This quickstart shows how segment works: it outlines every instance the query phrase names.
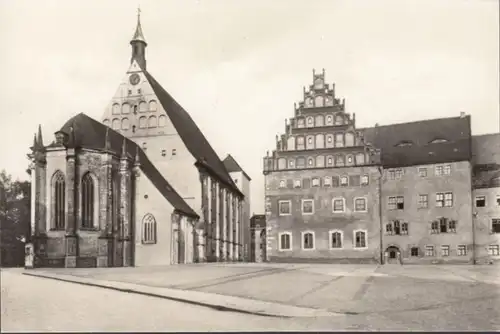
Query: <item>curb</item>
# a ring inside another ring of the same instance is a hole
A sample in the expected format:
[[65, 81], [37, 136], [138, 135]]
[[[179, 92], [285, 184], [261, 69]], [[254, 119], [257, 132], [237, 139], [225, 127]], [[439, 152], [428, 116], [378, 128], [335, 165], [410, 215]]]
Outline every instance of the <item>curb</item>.
[[[160, 298], [206, 307], [220, 311], [233, 312], [261, 316], [286, 318], [299, 317], [322, 317], [341, 316], [346, 314], [336, 313], [323, 309], [307, 308], [287, 305], [276, 303], [254, 300], [246, 298], [207, 293], [195, 291], [152, 287], [136, 284], [111, 281], [99, 281], [97, 284], [96, 280], [86, 278], [67, 275], [40, 273], [34, 273], [22, 272], [23, 275], [48, 279], [113, 290], [123, 292], [137, 294], [151, 297]], [[220, 301], [215, 300], [210, 302], [202, 300], [217, 296]], [[176, 296], [174, 295], [190, 294], [192, 298], [186, 298], [186, 296]]]

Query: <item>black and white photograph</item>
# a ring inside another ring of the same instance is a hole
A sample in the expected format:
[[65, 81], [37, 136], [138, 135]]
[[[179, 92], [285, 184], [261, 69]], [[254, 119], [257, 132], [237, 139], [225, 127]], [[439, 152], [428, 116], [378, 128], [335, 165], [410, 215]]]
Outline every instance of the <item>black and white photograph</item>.
[[500, 0], [0, 0], [0, 72], [2, 76], [0, 107], [0, 238], [1, 332], [213, 332], [358, 331], [500, 331]]

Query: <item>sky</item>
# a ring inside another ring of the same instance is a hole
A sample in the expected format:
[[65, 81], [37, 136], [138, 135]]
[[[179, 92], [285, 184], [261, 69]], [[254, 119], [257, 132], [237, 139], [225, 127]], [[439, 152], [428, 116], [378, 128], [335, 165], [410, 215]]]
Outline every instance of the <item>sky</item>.
[[357, 128], [434, 118], [459, 116], [463, 112], [472, 115], [472, 134], [499, 132], [499, 2], [492, 0], [346, 0], [197, 0], [92, 0], [52, 1], [0, 0], [0, 70], [2, 74], [0, 108], [0, 168], [22, 180], [30, 178], [25, 171], [29, 163], [27, 157], [37, 126], [41, 124], [46, 144], [54, 139], [54, 134], [67, 119], [81, 112], [99, 120], [130, 63], [130, 40], [134, 32], [138, 5], [140, 5], [143, 31], [148, 44], [147, 53], [148, 69], [162, 85], [190, 114], [221, 158], [230, 152], [251, 178], [251, 212], [264, 213], [264, 177], [262, 173], [262, 157], [275, 147], [275, 136], [284, 132], [285, 119], [293, 116], [293, 104], [301, 100], [303, 87], [312, 84], [312, 71], [325, 69], [327, 83], [335, 83], [337, 96], [346, 99], [347, 112], [356, 114]]

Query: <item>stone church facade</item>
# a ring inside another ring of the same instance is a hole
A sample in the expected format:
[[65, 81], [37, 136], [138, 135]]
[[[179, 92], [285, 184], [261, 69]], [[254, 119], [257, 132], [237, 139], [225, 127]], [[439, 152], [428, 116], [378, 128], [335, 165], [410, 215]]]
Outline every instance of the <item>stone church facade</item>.
[[345, 100], [335, 97], [335, 86], [325, 83], [325, 72], [317, 73], [313, 72], [313, 82], [303, 93], [303, 99], [295, 108], [293, 117], [287, 121], [284, 133], [276, 138], [276, 148], [264, 158], [266, 216], [268, 245], [267, 260], [279, 262], [377, 262], [388, 263], [392, 262], [419, 263], [462, 262], [474, 263], [500, 260], [498, 248], [500, 231], [500, 133], [481, 136], [471, 135], [471, 117], [461, 112], [461, 116], [365, 128], [357, 128], [355, 114], [347, 113]]
[[[212, 261], [242, 261], [248, 237], [245, 230], [249, 223], [249, 178], [246, 173], [227, 169], [191, 117], [153, 77], [146, 67], [146, 44], [139, 15], [136, 30], [131, 42], [132, 54], [129, 68], [117, 91], [106, 108], [100, 122], [80, 113], [66, 122], [50, 145], [44, 145], [40, 128], [31, 148], [32, 206], [32, 241], [34, 246], [36, 266], [96, 267], [159, 265]], [[237, 187], [235, 177], [240, 177], [239, 183], [245, 186]]]

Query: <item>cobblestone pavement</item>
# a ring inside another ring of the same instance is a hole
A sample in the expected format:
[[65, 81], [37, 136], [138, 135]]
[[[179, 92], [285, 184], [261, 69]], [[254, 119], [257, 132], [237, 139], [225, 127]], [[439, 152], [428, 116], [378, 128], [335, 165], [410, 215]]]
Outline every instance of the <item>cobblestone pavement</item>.
[[[471, 266], [465, 265], [447, 266], [389, 265], [385, 266], [359, 265], [259, 264], [203, 264], [152, 268], [78, 269], [69, 271], [74, 275], [148, 285], [200, 291], [225, 295], [229, 295], [299, 306], [325, 308], [335, 312], [344, 312], [350, 317], [369, 319], [371, 324], [384, 324], [380, 329], [406, 328], [418, 330], [452, 329], [457, 330], [500, 330], [500, 266]], [[322, 324], [325, 319], [319, 319], [314, 324]], [[67, 275], [69, 270], [59, 270]]]

